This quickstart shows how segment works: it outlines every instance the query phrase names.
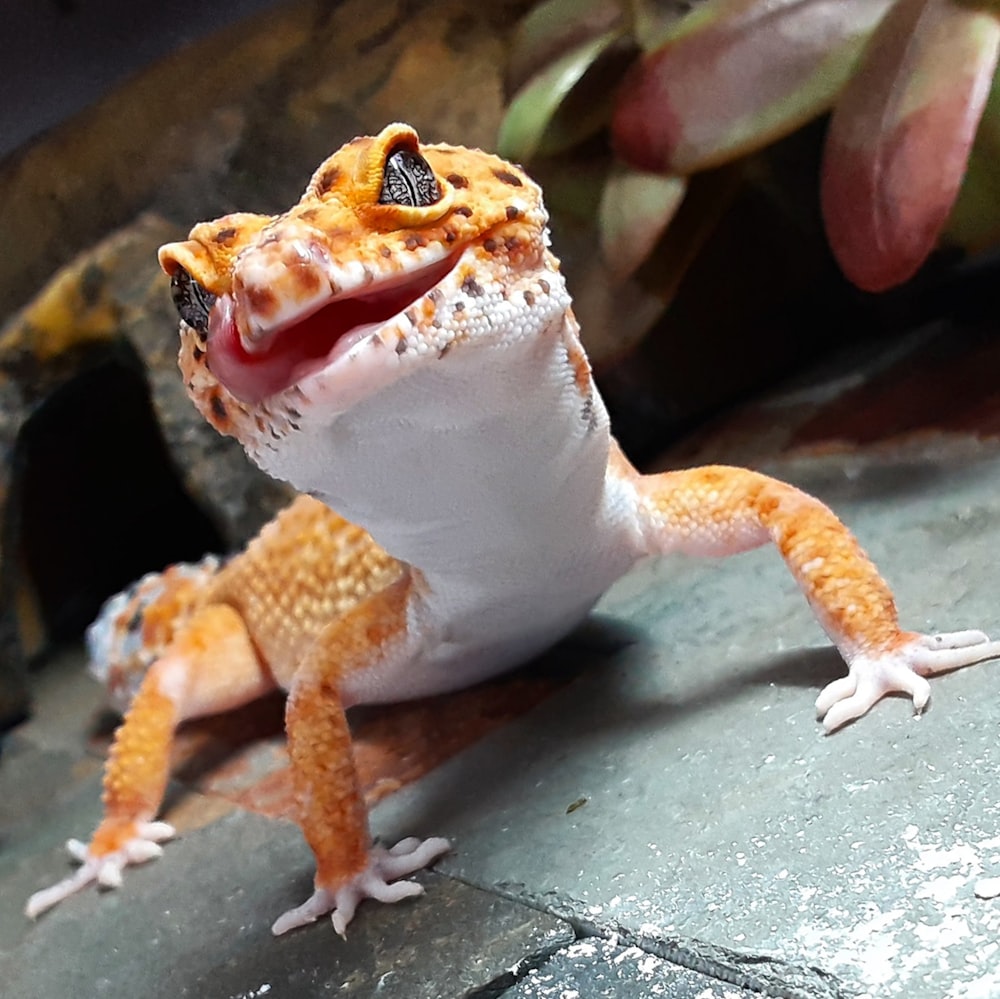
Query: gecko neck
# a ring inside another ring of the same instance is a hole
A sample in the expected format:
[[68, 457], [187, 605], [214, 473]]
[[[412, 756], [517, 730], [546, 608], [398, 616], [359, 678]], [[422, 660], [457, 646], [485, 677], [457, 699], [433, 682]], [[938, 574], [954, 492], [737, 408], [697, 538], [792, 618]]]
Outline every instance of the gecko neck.
[[574, 381], [566, 348], [567, 336], [575, 337], [575, 324], [567, 313], [546, 332], [515, 344], [462, 346], [440, 361], [420, 368], [327, 424], [283, 442], [282, 454], [271, 458], [268, 470], [308, 489], [342, 515], [363, 527], [393, 556], [417, 568], [433, 587], [435, 580], [483, 580], [484, 573], [514, 577], [556, 565], [596, 530], [602, 515], [610, 436], [606, 411], [594, 388], [586, 401]]

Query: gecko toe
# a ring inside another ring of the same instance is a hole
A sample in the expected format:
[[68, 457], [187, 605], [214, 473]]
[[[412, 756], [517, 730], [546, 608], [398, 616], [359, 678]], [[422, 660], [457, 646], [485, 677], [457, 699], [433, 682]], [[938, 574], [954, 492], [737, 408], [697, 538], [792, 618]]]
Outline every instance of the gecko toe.
[[272, 926], [272, 933], [279, 935], [312, 922], [327, 913], [331, 913], [332, 924], [337, 934], [343, 937], [360, 903], [367, 897], [385, 903], [394, 903], [423, 893], [423, 887], [416, 882], [401, 879], [426, 867], [450, 848], [450, 843], [441, 837], [422, 840], [408, 837], [389, 849], [380, 846], [372, 847], [367, 866], [353, 877], [335, 887], [317, 888], [306, 902], [280, 916]]

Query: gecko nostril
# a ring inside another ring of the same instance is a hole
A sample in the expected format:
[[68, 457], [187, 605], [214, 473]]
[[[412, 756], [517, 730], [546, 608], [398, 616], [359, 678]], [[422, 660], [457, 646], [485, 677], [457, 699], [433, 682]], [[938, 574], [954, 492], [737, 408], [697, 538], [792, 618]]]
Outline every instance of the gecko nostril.
[[217, 297], [202, 286], [182, 267], [178, 267], [171, 276], [171, 297], [181, 319], [204, 337], [208, 330], [208, 317]]

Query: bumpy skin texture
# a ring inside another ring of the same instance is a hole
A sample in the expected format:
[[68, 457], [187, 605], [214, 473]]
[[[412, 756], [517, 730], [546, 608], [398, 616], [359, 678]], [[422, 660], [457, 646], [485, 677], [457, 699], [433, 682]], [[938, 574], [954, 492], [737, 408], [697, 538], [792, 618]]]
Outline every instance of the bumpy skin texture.
[[316, 857], [315, 893], [274, 923], [279, 934], [330, 911], [341, 934], [363, 897], [394, 901], [420, 891], [404, 878], [448, 849], [445, 840], [405, 841], [392, 850], [371, 847], [344, 714], [350, 704], [408, 698], [463, 686], [517, 664], [574, 628], [607, 587], [644, 556], [678, 551], [720, 557], [773, 541], [850, 670], [821, 693], [816, 706], [828, 732], [859, 716], [890, 691], [904, 691], [921, 711], [930, 695], [925, 676], [998, 655], [1000, 646], [974, 630], [930, 637], [899, 629], [892, 593], [851, 534], [821, 502], [786, 484], [746, 469], [716, 466], [642, 476], [629, 464], [612, 438], [547, 232], [540, 189], [519, 169], [479, 150], [421, 145], [413, 129], [392, 124], [376, 137], [353, 140], [320, 166], [299, 204], [282, 216], [233, 215], [194, 227], [188, 241], [163, 247], [159, 258], [174, 284], [182, 318], [180, 366], [193, 401], [217, 430], [236, 437], [263, 468], [317, 498], [302, 497], [230, 563], [172, 570], [112, 603], [95, 631], [95, 650], [116, 662], [110, 677], [143, 676], [110, 756], [105, 784], [105, 818], [89, 846], [70, 845], [84, 865], [76, 875], [30, 900], [33, 915], [92, 880], [116, 885], [125, 864], [156, 855], [170, 828], [153, 821], [162, 797], [173, 730], [182, 719], [235, 706], [277, 685], [288, 690], [287, 729], [301, 828]]

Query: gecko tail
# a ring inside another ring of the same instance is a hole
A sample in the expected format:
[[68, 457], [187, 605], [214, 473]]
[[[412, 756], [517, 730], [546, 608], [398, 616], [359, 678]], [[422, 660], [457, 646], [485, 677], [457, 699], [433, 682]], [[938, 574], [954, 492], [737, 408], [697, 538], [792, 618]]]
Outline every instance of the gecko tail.
[[163, 653], [181, 624], [189, 618], [226, 560], [216, 555], [209, 555], [194, 563], [177, 563], [160, 572], [149, 573], [106, 601], [85, 634], [89, 660], [89, 672], [106, 687], [112, 707], [123, 715], [131, 703], [147, 670]]

